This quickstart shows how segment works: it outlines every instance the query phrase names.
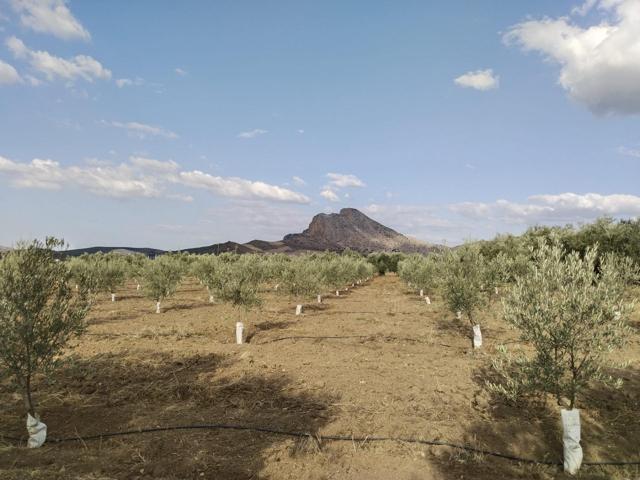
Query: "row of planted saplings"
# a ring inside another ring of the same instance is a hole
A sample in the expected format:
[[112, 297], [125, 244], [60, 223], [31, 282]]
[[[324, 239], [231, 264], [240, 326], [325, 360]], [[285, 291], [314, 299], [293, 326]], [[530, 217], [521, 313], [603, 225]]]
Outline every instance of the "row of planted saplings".
[[472, 328], [472, 344], [474, 348], [482, 347], [482, 332], [478, 312], [489, 305], [499, 295], [499, 286], [509, 281], [513, 270], [513, 264], [503, 253], [490, 260], [482, 255], [477, 245], [466, 245], [460, 248], [426, 256], [417, 254], [409, 256], [400, 262], [398, 268], [399, 275], [411, 289], [419, 290], [419, 295], [430, 305], [432, 296], [436, 291], [440, 293], [447, 306], [459, 321], [466, 316]]
[[[70, 340], [82, 334], [86, 328], [85, 319], [97, 294], [108, 291], [115, 302], [115, 290], [128, 279], [136, 280], [136, 288], [157, 301], [156, 312], [160, 313], [160, 302], [172, 294], [185, 274], [196, 274], [219, 299], [246, 311], [262, 302], [260, 286], [266, 282], [277, 281], [292, 295], [301, 298], [320, 288], [330, 287], [338, 291], [342, 286], [362, 281], [372, 275], [371, 269], [363, 259], [353, 255], [318, 254], [296, 257], [223, 254], [219, 256], [164, 255], [151, 260], [139, 255], [125, 256], [114, 254], [85, 255], [68, 261], [58, 261], [56, 249], [65, 246], [63, 241], [50, 238], [43, 242], [22, 243], [0, 258], [0, 376], [12, 378], [23, 396], [27, 416], [28, 448], [40, 447], [46, 441], [47, 427], [37, 413], [32, 391], [33, 376], [56, 369]], [[303, 272], [316, 272], [312, 276]]]
[[[342, 289], [346, 290], [370, 279], [374, 271], [373, 266], [363, 258], [353, 255], [339, 255], [330, 253], [301, 255], [293, 257], [284, 255], [248, 255], [232, 257], [218, 256], [201, 256], [194, 265], [193, 273], [208, 290], [210, 302], [217, 300], [229, 303], [236, 307], [242, 312], [246, 312], [262, 303], [261, 286], [268, 283], [277, 294], [286, 295], [296, 301], [295, 315], [302, 315], [304, 301], [315, 297], [318, 303], [322, 302], [323, 292], [329, 290], [339, 296]], [[244, 322], [240, 321], [236, 323], [236, 343], [243, 343]]]
[[[503, 296], [504, 320], [520, 332], [520, 343], [529, 348], [510, 352], [502, 345], [493, 361], [496, 381], [485, 384], [490, 391], [514, 403], [530, 395], [553, 395], [561, 407], [565, 469], [572, 474], [578, 470], [582, 461], [582, 449], [580, 445], [580, 414], [577, 407], [583, 391], [595, 382], [625, 388], [620, 379], [609, 375], [612, 365], [610, 354], [624, 345], [633, 334], [626, 321], [633, 306], [623, 300], [627, 286], [639, 280], [638, 269], [629, 259], [610, 255], [599, 255], [596, 248], [588, 249], [584, 256], [564, 251], [558, 242], [546, 243], [542, 239], [525, 263], [521, 265]], [[69, 263], [56, 261], [53, 249], [60, 244], [53, 239], [21, 245], [0, 258], [0, 374], [11, 377], [23, 395], [27, 415], [28, 447], [40, 447], [46, 439], [46, 426], [36, 413], [32, 394], [33, 376], [55, 368], [69, 340], [82, 333], [85, 327], [84, 319], [91, 305], [87, 288], [82, 287], [76, 295], [70, 286], [74, 280]], [[233, 269], [235, 275], [225, 276], [233, 286], [220, 289], [221, 299], [246, 309], [261, 303], [256, 289], [246, 289], [257, 267], [251, 257], [228, 259], [223, 268]], [[454, 263], [465, 263], [464, 256], [459, 256]], [[624, 369], [617, 369], [621, 376], [625, 374]]]
[[609, 254], [599, 255], [597, 245], [582, 254], [566, 251], [557, 239], [541, 240], [528, 254], [509, 257], [502, 253], [491, 259], [484, 258], [476, 245], [467, 245], [445, 253], [426, 256], [412, 255], [399, 264], [399, 276], [413, 288], [419, 289], [430, 304], [429, 295], [436, 290], [459, 319], [466, 314], [474, 330], [473, 346], [478, 349], [482, 343], [480, 325], [474, 321], [476, 312], [486, 307], [502, 290], [502, 315], [506, 323], [519, 332], [519, 347], [510, 352], [504, 345], [498, 345], [492, 363], [496, 381], [486, 383], [486, 389], [513, 404], [531, 396], [552, 395], [561, 408], [560, 417], [563, 428], [564, 470], [574, 475], [581, 466], [583, 455], [581, 444], [580, 414], [577, 405], [583, 390], [594, 383], [625, 388], [621, 380], [624, 370], [618, 370], [620, 377], [612, 377], [607, 367], [615, 366], [610, 356], [613, 351], [623, 347], [633, 333], [627, 321], [634, 304], [624, 301], [629, 286], [640, 281], [639, 268], [628, 258]]
[[156, 313], [160, 313], [162, 302], [174, 294], [183, 277], [187, 275], [194, 275], [208, 291], [209, 302], [220, 301], [230, 303], [236, 307], [249, 309], [261, 303], [261, 295], [264, 285], [271, 285], [277, 293], [287, 295], [296, 300], [296, 315], [301, 315], [303, 308], [303, 301], [315, 295], [318, 302], [322, 302], [323, 291], [332, 290], [338, 297], [342, 288], [346, 290], [369, 279], [373, 274], [374, 267], [362, 257], [352, 254], [340, 255], [333, 253], [311, 254], [296, 256], [247, 254], [197, 255], [175, 254], [162, 255], [152, 260], [140, 255], [102, 254], [98, 253], [71, 259], [69, 263], [72, 277], [76, 284], [76, 289], [95, 294], [110, 292], [112, 302], [116, 300], [116, 290], [124, 285], [127, 280], [134, 280], [138, 291], [142, 283], [142, 293], [156, 302]]

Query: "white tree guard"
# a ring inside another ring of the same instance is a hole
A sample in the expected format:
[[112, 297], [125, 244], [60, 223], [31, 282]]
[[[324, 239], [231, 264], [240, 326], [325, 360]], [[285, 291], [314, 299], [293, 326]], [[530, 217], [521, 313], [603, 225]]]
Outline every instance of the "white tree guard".
[[239, 344], [243, 344], [243, 335], [244, 327], [242, 322], [237, 322], [236, 325], [236, 343]]
[[304, 307], [300, 304], [299, 303], [296, 307], [296, 313], [294, 314], [299, 315], [302, 313], [302, 308]]
[[158, 301], [156, 304], [156, 312], [157, 314], [161, 313], [161, 303]]
[[498, 295], [499, 293], [499, 288], [497, 287], [495, 287], [495, 294]]
[[456, 317], [459, 321], [462, 317], [462, 315], [461, 311], [457, 311], [456, 313]]
[[115, 302], [116, 296], [113, 292], [111, 295], [111, 301], [114, 302]]
[[26, 424], [29, 437], [27, 444], [28, 448], [39, 448], [44, 444], [46, 440], [47, 430], [47, 425], [39, 421], [39, 419], [35, 418], [28, 414]]
[[474, 348], [478, 348], [482, 346], [482, 337], [480, 325], [474, 325], [473, 328], [473, 344]]
[[426, 296], [425, 299], [426, 303], [430, 305], [431, 303], [430, 297], [428, 296]]
[[336, 290], [336, 296], [340, 296], [340, 291], [338, 290]]
[[321, 295], [317, 295], [317, 303], [322, 303], [322, 297]]
[[422, 288], [419, 293], [419, 295], [420, 297], [424, 297], [424, 291]]
[[139, 291], [141, 287], [139, 283], [136, 285], [136, 290]]
[[580, 444], [581, 434], [579, 409], [561, 409], [561, 415], [563, 430], [564, 470], [573, 476], [579, 469], [583, 459], [583, 452]]
[[214, 299], [213, 295], [210, 295], [209, 298], [209, 303], [214, 303]]

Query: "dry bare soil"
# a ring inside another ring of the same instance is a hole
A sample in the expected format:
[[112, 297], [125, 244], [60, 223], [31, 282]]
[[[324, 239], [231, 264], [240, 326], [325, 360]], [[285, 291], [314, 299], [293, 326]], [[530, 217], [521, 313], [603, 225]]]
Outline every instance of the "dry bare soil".
[[[43, 421], [48, 425], [50, 438], [74, 437], [78, 440], [31, 450], [0, 440], [0, 478], [5, 479], [399, 479], [565, 479], [560, 467], [530, 465], [440, 446], [429, 446], [401, 441], [374, 441], [369, 437], [380, 436], [441, 440], [539, 460], [560, 461], [562, 452], [558, 409], [552, 402], [532, 401], [514, 408], [490, 396], [484, 387], [494, 346], [517, 339], [500, 319], [498, 303], [483, 317], [485, 346], [475, 353], [471, 347], [469, 326], [454, 318], [436, 297], [430, 306], [403, 286], [396, 276], [379, 277], [338, 297], [328, 296], [322, 305], [307, 304], [303, 315], [295, 317], [295, 301], [266, 292], [264, 307], [247, 315], [224, 305], [208, 304], [206, 291], [195, 281], [186, 282], [160, 315], [154, 313], [155, 304], [129, 286], [118, 293], [118, 301], [111, 304], [107, 294], [91, 312], [88, 332], [70, 352], [67, 364], [50, 379], [38, 379], [35, 395]], [[636, 311], [632, 323], [634, 333], [621, 357], [633, 363], [622, 371], [625, 387], [614, 392], [595, 387], [582, 397], [583, 445], [587, 461], [640, 459], [640, 317]], [[144, 428], [215, 423], [234, 424], [311, 433], [302, 438], [240, 430], [179, 430], [88, 440], [91, 435]], [[7, 383], [0, 383], [0, 435], [24, 437], [24, 414], [20, 398]], [[640, 479], [640, 467], [586, 467], [577, 476], [590, 479]], [[246, 322], [249, 344], [234, 345], [234, 324], [239, 318]], [[325, 436], [340, 435], [368, 438], [364, 440], [330, 441]]]

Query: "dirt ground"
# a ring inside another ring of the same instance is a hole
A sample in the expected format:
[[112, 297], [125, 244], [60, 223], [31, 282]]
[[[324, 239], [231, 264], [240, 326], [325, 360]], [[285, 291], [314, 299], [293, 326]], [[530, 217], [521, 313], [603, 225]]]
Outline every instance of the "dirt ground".
[[[307, 303], [302, 316], [294, 316], [296, 301], [267, 292], [263, 307], [247, 314], [223, 305], [209, 304], [206, 291], [196, 282], [186, 282], [158, 316], [154, 304], [129, 286], [119, 292], [115, 304], [105, 295], [91, 312], [88, 332], [69, 353], [69, 360], [59, 374], [38, 380], [34, 397], [51, 438], [75, 437], [80, 440], [31, 450], [0, 440], [0, 478], [5, 479], [325, 479], [542, 479], [565, 478], [560, 467], [529, 465], [443, 447], [396, 441], [327, 441], [326, 435], [408, 437], [461, 443], [498, 452], [558, 462], [562, 457], [559, 410], [552, 402], [531, 402], [515, 409], [490, 396], [484, 387], [494, 346], [517, 339], [499, 318], [499, 304], [482, 317], [484, 344], [479, 352], [471, 348], [470, 327], [447, 312], [437, 296], [431, 306], [405, 287], [395, 275], [379, 277], [338, 297], [328, 295], [322, 305]], [[636, 310], [632, 323], [634, 335], [620, 357], [632, 362], [621, 373], [626, 385], [620, 390], [589, 389], [581, 400], [585, 461], [640, 460], [640, 317]], [[101, 433], [155, 427], [208, 423], [240, 424], [310, 433], [303, 438], [236, 430], [179, 430], [84, 441], [83, 437]], [[25, 437], [22, 399], [6, 384], [0, 384], [0, 435]], [[640, 467], [584, 467], [576, 479], [640, 479]], [[244, 320], [249, 343], [235, 346], [234, 326], [238, 319]], [[347, 338], [290, 338], [320, 336]]]

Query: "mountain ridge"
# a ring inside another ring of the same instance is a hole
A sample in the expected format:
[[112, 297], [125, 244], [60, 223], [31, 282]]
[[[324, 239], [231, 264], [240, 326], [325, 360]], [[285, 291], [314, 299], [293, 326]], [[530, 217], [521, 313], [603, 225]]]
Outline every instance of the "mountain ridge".
[[266, 241], [257, 239], [244, 243], [230, 241], [206, 246], [175, 250], [163, 250], [151, 248], [127, 247], [93, 247], [68, 250], [60, 253], [66, 256], [76, 256], [86, 253], [95, 253], [99, 251], [106, 253], [114, 251], [125, 254], [141, 253], [151, 257], [172, 251], [199, 254], [217, 254], [226, 252], [247, 253], [279, 253], [294, 254], [302, 252], [323, 251], [334, 251], [339, 252], [349, 249], [365, 254], [377, 251], [412, 253], [428, 253], [443, 247], [410, 238], [370, 218], [355, 208], [342, 208], [339, 213], [320, 213], [314, 216], [309, 225], [303, 232], [287, 234], [279, 241]]

